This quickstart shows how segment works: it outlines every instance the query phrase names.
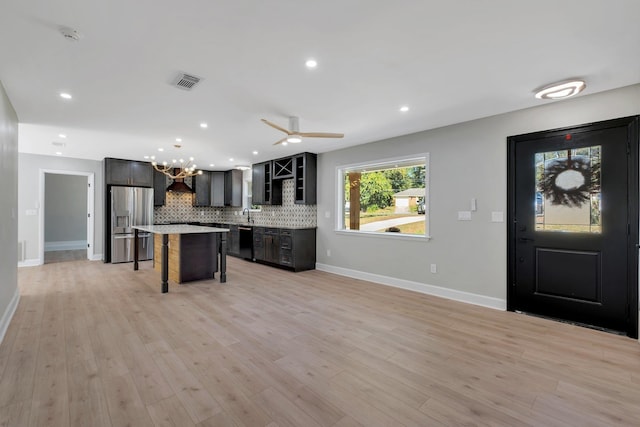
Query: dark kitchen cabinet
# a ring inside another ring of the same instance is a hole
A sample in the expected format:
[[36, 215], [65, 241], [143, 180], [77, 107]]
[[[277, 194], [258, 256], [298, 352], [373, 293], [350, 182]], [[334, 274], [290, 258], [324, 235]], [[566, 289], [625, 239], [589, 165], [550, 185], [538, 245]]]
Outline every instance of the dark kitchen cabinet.
[[219, 171], [221, 172], [215, 171], [217, 172], [210, 172], [211, 176], [211, 206], [218, 207], [223, 207], [225, 204], [225, 172]]
[[166, 201], [166, 189], [168, 185], [167, 180], [167, 175], [156, 170], [154, 170], [153, 178], [154, 198], [154, 206], [161, 206], [165, 205]]
[[315, 228], [303, 229], [269, 228], [265, 227], [253, 227], [253, 251], [255, 260], [277, 266], [283, 267], [297, 271], [315, 269], [316, 255], [316, 232]]
[[293, 178], [294, 174], [294, 157], [288, 157], [286, 158], [278, 159], [273, 161], [273, 179], [286, 179]]
[[236, 256], [236, 257], [240, 256], [240, 242], [238, 224], [226, 224], [223, 228], [229, 228], [229, 231], [227, 235], [227, 254], [232, 256]]
[[194, 191], [195, 195], [193, 199], [193, 206], [200, 207], [211, 206], [211, 176], [209, 171], [203, 171], [202, 175], [196, 175], [192, 177], [192, 190]]
[[242, 206], [242, 194], [243, 174], [241, 170], [235, 169], [224, 172], [224, 205], [229, 206], [238, 207]]
[[264, 261], [264, 227], [253, 227], [253, 256], [256, 261]]
[[282, 184], [281, 180], [273, 180], [273, 162], [271, 161], [255, 164], [252, 168], [252, 204], [259, 205], [282, 205]]
[[134, 186], [141, 187], [153, 187], [153, 168], [151, 163], [146, 162], [109, 158], [105, 158], [105, 184], [108, 185]]
[[263, 260], [270, 263], [279, 264], [280, 260], [279, 256], [280, 252], [280, 248], [279, 229], [275, 228], [265, 228], [264, 232], [263, 245], [264, 255]]
[[293, 157], [294, 171], [295, 199], [295, 204], [316, 204], [317, 196], [317, 158], [316, 154], [310, 153], [303, 153]]

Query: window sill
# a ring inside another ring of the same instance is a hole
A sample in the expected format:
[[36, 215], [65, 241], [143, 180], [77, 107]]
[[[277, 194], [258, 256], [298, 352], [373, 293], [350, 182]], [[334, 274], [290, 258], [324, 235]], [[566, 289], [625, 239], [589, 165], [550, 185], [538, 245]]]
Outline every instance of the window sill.
[[429, 241], [432, 237], [428, 235], [416, 235], [406, 234], [394, 232], [383, 232], [369, 231], [351, 230], [337, 229], [334, 230], [336, 234], [354, 236], [365, 237], [369, 237], [389, 239], [409, 240], [414, 241]]

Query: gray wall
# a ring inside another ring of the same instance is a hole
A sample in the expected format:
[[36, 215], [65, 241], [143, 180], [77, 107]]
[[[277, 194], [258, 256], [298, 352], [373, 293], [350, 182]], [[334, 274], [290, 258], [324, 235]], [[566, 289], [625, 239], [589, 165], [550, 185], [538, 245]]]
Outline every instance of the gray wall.
[[[43, 190], [40, 181], [40, 170], [52, 170], [58, 172], [73, 172], [94, 173], [94, 252], [101, 260], [103, 247], [103, 210], [104, 188], [102, 161], [76, 159], [53, 156], [49, 156], [20, 153], [18, 157], [19, 172], [18, 199], [18, 211], [19, 215], [18, 240], [26, 244], [26, 253], [25, 260], [28, 265], [41, 263], [40, 252], [41, 231], [39, 223], [40, 195]], [[36, 215], [27, 215], [28, 211], [36, 211]]]
[[[506, 299], [507, 257], [507, 223], [491, 223], [491, 211], [503, 211], [506, 219], [507, 199], [507, 136], [640, 114], [640, 84], [629, 87], [593, 95], [584, 95], [572, 100], [546, 102], [538, 107], [441, 128], [323, 154], [319, 156], [318, 182], [323, 183], [319, 188], [317, 261], [319, 268], [332, 271], [347, 269], [342, 273], [359, 272], [408, 283], [418, 290], [432, 286], [470, 295], [494, 300], [490, 305], [503, 306]], [[420, 241], [404, 239], [350, 235], [335, 232], [336, 199], [336, 168], [343, 165], [426, 152], [430, 153], [430, 227], [432, 239]], [[477, 210], [469, 222], [457, 221], [457, 211], [469, 210], [470, 198], [477, 198]], [[431, 263], [437, 264], [437, 274], [429, 273]]]
[[18, 221], [17, 214], [18, 198], [17, 194], [18, 188], [18, 118], [7, 96], [3, 86], [0, 81], [0, 169], [2, 173], [2, 185], [0, 185], [0, 248], [2, 248], [2, 256], [0, 256], [0, 342], [1, 342], [18, 300], [17, 271], [17, 249]]
[[45, 201], [44, 210], [45, 218], [44, 222], [45, 228], [45, 245], [50, 242], [86, 241], [84, 247], [86, 247], [87, 233], [87, 176], [46, 173], [45, 178]]

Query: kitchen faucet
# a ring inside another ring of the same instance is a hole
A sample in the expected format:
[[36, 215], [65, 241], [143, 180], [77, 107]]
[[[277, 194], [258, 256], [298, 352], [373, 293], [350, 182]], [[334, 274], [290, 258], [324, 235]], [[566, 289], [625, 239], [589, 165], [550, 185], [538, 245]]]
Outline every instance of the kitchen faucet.
[[247, 223], [249, 223], [251, 222], [250, 215], [250, 209], [248, 208], [244, 208], [242, 212], [242, 215], [244, 215], [246, 211], [247, 215]]

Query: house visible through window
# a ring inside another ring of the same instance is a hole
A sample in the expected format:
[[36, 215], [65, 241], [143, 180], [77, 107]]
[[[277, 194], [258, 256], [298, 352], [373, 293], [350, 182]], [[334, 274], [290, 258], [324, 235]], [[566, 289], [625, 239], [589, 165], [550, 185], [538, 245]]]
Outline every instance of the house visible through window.
[[389, 160], [381, 162], [346, 166], [338, 169], [340, 190], [340, 199], [339, 230], [373, 233], [398, 233], [403, 235], [428, 236], [428, 191], [427, 180], [428, 154], [417, 157]]

